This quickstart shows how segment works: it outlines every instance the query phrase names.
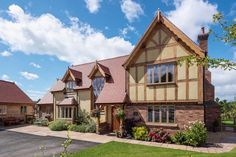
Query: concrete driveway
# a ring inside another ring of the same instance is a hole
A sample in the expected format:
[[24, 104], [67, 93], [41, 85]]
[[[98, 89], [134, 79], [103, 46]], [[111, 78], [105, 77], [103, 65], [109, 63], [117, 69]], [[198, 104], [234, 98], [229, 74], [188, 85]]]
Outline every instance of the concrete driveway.
[[[50, 156], [51, 157], [55, 154], [56, 154], [60, 153], [63, 149], [61, 145], [65, 140], [64, 138], [49, 136], [40, 136], [21, 133], [14, 132], [5, 130], [6, 131], [0, 131], [0, 157], [35, 157], [35, 156], [39, 157], [43, 157], [42, 151], [40, 149], [41, 146], [44, 146], [46, 149], [44, 155], [46, 157]], [[69, 151], [72, 152], [87, 148], [92, 147], [98, 144], [99, 143], [85, 141], [73, 140], [72, 144], [69, 147]]]

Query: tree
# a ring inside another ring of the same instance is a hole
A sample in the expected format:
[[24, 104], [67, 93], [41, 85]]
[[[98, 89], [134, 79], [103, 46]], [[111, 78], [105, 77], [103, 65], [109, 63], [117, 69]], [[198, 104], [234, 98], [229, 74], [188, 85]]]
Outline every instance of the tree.
[[[219, 26], [221, 30], [221, 33], [217, 33], [213, 30], [210, 30], [209, 33], [214, 35], [216, 38], [216, 39], [221, 41], [234, 47], [235, 45], [236, 47], [236, 21], [234, 20], [230, 22], [231, 21], [226, 21], [223, 15], [220, 12], [214, 15], [213, 16], [213, 22]], [[227, 69], [230, 70], [236, 70], [236, 63], [232, 61], [222, 58], [212, 58], [208, 56], [202, 58], [196, 55], [189, 55], [191, 56], [182, 57], [179, 59], [178, 64], [182, 65], [185, 61], [188, 65], [198, 64], [196, 65], [201, 65], [205, 67], [214, 68], [221, 68], [225, 70]]]

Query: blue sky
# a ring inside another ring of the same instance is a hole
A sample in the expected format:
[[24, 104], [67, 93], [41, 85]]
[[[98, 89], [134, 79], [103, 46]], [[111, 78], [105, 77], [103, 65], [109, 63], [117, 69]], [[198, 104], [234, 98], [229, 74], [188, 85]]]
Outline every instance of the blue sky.
[[[20, 1], [6, 0], [0, 0], [0, 79], [14, 81], [34, 100], [40, 98], [51, 86], [56, 80], [56, 78], [61, 78], [68, 67], [72, 64], [78, 64], [90, 61], [127, 54], [129, 54], [148, 26], [154, 17], [155, 13], [158, 8], [175, 24], [187, 34], [192, 40], [196, 41], [196, 36], [199, 32], [202, 26], [215, 29], [219, 33], [219, 28], [212, 24], [212, 15], [218, 11], [222, 11], [226, 19], [231, 20], [235, 19], [236, 11], [236, 2], [233, 0], [227, 0], [227, 2], [220, 0], [205, 1], [201, 0], [107, 0], [24, 0]], [[221, 98], [232, 99], [236, 96], [236, 84], [234, 80], [236, 76], [236, 72], [232, 71], [224, 71], [220, 69], [212, 69], [213, 81], [216, 87], [216, 95]], [[235, 48], [218, 41], [213, 37], [209, 38], [209, 55], [212, 57], [223, 57], [231, 60], [235, 60], [236, 54]]]

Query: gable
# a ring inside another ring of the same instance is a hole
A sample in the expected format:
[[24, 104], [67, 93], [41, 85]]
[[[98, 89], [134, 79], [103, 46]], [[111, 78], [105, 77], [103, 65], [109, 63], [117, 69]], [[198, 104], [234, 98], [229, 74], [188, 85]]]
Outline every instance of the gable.
[[132, 62], [133, 64], [138, 63], [151, 62], [163, 60], [172, 59], [189, 55], [194, 53], [192, 52], [186, 48], [181, 43], [176, 40], [174, 35], [169, 30], [165, 28], [161, 25], [158, 25], [155, 29], [150, 37], [145, 41], [144, 42], [146, 46], [140, 50], [138, 52], [136, 56], [133, 60]]
[[[125, 62], [123, 65], [127, 70], [127, 67], [133, 64], [134, 60], [136, 61], [141, 52], [145, 51], [148, 49], [152, 50], [155, 47], [159, 47], [160, 50], [162, 50], [162, 46], [166, 45], [170, 45], [175, 43], [178, 42], [183, 47], [193, 54], [198, 56], [200, 57], [204, 57], [204, 51], [180, 30], [173, 24], [167, 19], [158, 11], [157, 15], [154, 19], [149, 27], [135, 47], [129, 57]], [[165, 50], [163, 56], [164, 54], [164, 58], [167, 57], [169, 51]], [[138, 62], [144, 60], [144, 54], [142, 57], [138, 59]], [[152, 55], [158, 55], [158, 52], [154, 54], [149, 54]], [[183, 50], [181, 55], [178, 56], [184, 56], [183, 52]], [[168, 49], [167, 46], [164, 48]]]

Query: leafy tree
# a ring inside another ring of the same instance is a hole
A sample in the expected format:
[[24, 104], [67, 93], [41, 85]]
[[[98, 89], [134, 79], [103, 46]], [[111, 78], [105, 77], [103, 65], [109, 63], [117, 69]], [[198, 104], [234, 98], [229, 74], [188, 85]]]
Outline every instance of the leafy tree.
[[[213, 30], [211, 30], [210, 29], [209, 34], [213, 34], [216, 38], [217, 39], [227, 44], [229, 44], [234, 47], [235, 45], [236, 47], [236, 22], [235, 20], [231, 21], [226, 21], [223, 15], [220, 12], [214, 15], [213, 16], [213, 22], [219, 26], [221, 30], [221, 33], [217, 33]], [[189, 65], [197, 64], [198, 65], [203, 65], [204, 67], [217, 68], [221, 68], [225, 70], [227, 69], [230, 70], [236, 70], [236, 63], [227, 59], [221, 58], [212, 58], [208, 56], [202, 58], [196, 55], [189, 55], [191, 56], [181, 57], [178, 62], [180, 65], [184, 63], [185, 62]]]

